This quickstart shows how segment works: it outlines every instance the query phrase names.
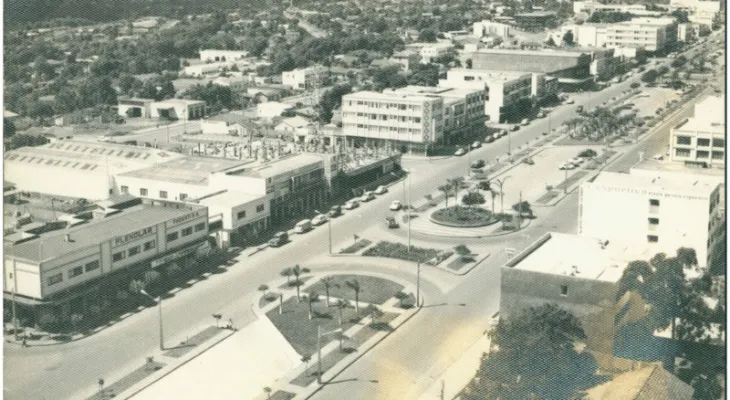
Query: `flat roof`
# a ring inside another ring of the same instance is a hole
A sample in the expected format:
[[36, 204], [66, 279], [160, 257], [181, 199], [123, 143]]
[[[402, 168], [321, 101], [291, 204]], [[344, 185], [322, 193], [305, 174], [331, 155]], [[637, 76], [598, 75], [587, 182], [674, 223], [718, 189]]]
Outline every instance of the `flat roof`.
[[554, 12], [550, 11], [534, 11], [532, 12], [515, 14], [515, 17], [541, 17], [554, 16], [558, 15]]
[[566, 51], [550, 50], [534, 50], [512, 49], [479, 49], [474, 53], [494, 54], [498, 54], [521, 55], [526, 56], [530, 55], [537, 56], [568, 57], [578, 57], [583, 53]]
[[681, 123], [674, 128], [680, 132], [677, 133], [681, 133], [681, 131], [703, 131], [711, 133], [724, 133], [725, 129], [725, 124], [713, 122], [705, 118], [698, 118], [692, 117]]
[[227, 191], [202, 199], [197, 203], [206, 206], [220, 206], [230, 208], [243, 204], [244, 204], [261, 199], [265, 199], [266, 195], [253, 194], [233, 191]]
[[660, 174], [664, 173], [670, 176], [675, 176], [679, 179], [712, 179], [716, 181], [724, 183], [725, 179], [725, 168], [700, 168], [687, 166], [683, 161], [678, 161], [646, 159], [629, 170], [631, 174], [641, 173], [648, 174], [653, 173]]
[[185, 156], [187, 157], [155, 165], [150, 167], [121, 174], [118, 176], [123, 176], [160, 181], [171, 182], [203, 186], [208, 184], [209, 177], [213, 173], [218, 172], [252, 163], [252, 160], [234, 160], [219, 158], [196, 156]]
[[[40, 235], [38, 238], [17, 244], [8, 249], [7, 255], [30, 261], [37, 262], [53, 259], [66, 254], [99, 244], [116, 237], [167, 221], [174, 218], [188, 213], [195, 209], [200, 209], [204, 207], [189, 205], [183, 208], [179, 208], [145, 205], [137, 205], [124, 210], [119, 213], [98, 221], [94, 221], [63, 230], [55, 231]], [[71, 242], [65, 242], [65, 234], [70, 234]]]
[[204, 104], [204, 102], [199, 100], [177, 99], [166, 99], [168, 100], [164, 100], [153, 103], [157, 105], [163, 105], [167, 104], [174, 105], [187, 105]]
[[470, 73], [481, 76], [482, 77], [489, 81], [507, 81], [517, 79], [522, 77], [528, 75], [532, 76], [533, 72], [509, 70], [495, 69], [474, 69], [456, 68], [448, 70], [451, 71]]
[[319, 156], [306, 154], [298, 154], [275, 160], [264, 164], [260, 164], [253, 167], [230, 172], [231, 175], [245, 176], [267, 178], [283, 174], [293, 170], [317, 163], [323, 163], [323, 159]]
[[370, 91], [361, 91], [345, 95], [345, 97], [358, 99], [385, 100], [390, 100], [397, 101], [395, 100], [418, 101], [422, 102], [427, 101], [431, 101], [439, 97], [435, 95], [428, 95], [405, 93], [400, 93], [391, 91], [382, 93]]
[[628, 262], [639, 259], [647, 259], [651, 256], [646, 248], [638, 248], [634, 245], [623, 243], [610, 242], [603, 247], [599, 238], [569, 234], [549, 232], [549, 239], [516, 264], [512, 268], [556, 275], [564, 275], [593, 280], [609, 282], [615, 282], [619, 280]]
[[655, 191], [689, 193], [697, 195], [710, 195], [717, 187], [717, 183], [700, 177], [696, 180], [682, 179], [661, 174], [647, 175], [628, 174], [615, 172], [601, 172], [590, 185], [596, 185], [614, 187], [642, 189]]

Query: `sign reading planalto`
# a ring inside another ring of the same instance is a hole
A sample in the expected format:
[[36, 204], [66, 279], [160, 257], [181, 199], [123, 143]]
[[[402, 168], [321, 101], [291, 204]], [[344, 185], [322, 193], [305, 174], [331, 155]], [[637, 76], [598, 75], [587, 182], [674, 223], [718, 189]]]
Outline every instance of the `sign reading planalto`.
[[117, 246], [122, 245], [128, 242], [145, 236], [149, 234], [153, 233], [153, 227], [148, 227], [143, 229], [133, 232], [123, 236], [116, 237], [114, 240], [114, 245]]

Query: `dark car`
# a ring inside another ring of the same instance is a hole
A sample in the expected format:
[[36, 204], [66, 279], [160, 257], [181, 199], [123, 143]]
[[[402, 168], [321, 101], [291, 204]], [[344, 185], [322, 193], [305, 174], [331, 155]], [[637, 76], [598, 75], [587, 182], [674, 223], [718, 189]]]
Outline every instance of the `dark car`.
[[275, 234], [272, 239], [270, 239], [268, 243], [270, 247], [279, 247], [285, 244], [289, 241], [288, 234], [289, 233], [281, 231]]
[[336, 217], [342, 215], [342, 211], [341, 206], [337, 205], [333, 205], [335, 206], [332, 206], [328, 213], [328, 216], [332, 218], [332, 217]]
[[578, 106], [576, 110], [577, 113], [580, 113], [584, 111], [584, 107], [581, 105], [582, 106]]
[[399, 226], [398, 222], [396, 221], [394, 217], [386, 217], [385, 221], [388, 228], [398, 228]]
[[485, 165], [485, 161], [483, 160], [476, 160], [471, 163], [471, 168], [476, 169], [483, 168]]

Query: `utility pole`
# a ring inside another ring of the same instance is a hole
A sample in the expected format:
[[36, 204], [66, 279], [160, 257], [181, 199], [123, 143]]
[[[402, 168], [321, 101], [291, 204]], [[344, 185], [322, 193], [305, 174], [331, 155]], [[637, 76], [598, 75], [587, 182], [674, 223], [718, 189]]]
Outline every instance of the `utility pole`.
[[412, 177], [409, 172], [408, 183], [408, 199], [407, 212], [408, 218], [407, 222], [408, 226], [408, 247], [407, 252], [410, 253], [411, 249], [411, 199], [411, 183]]
[[320, 385], [322, 382], [322, 363], [321, 358], [322, 360], [321, 351], [321, 327], [322, 326], [318, 325], [317, 330], [317, 343], [318, 363], [318, 367], [317, 380]]
[[417, 275], [416, 302], [416, 306], [419, 307], [420, 305], [420, 268], [421, 264], [419, 260], [417, 263]]

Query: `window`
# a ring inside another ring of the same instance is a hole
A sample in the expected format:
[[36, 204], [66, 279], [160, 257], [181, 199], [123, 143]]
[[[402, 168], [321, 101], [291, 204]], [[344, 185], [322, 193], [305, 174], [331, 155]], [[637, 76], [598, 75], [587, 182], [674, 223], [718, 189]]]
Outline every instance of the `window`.
[[724, 152], [722, 151], [712, 151], [712, 159], [717, 160], [722, 160], [724, 157]]
[[561, 285], [560, 288], [560, 292], [561, 296], [567, 296], [568, 294], [568, 286], [566, 285]]
[[650, 243], [657, 243], [659, 239], [658, 236], [654, 235], [647, 235], [647, 241]]
[[126, 253], [123, 251], [122, 252], [114, 253], [112, 256], [113, 262], [117, 262], [122, 260], [126, 257]]
[[237, 218], [238, 220], [242, 219], [246, 217], [246, 211], [241, 211], [237, 213]]
[[136, 246], [128, 249], [128, 254], [130, 257], [140, 253], [140, 246]]
[[256, 206], [256, 211], [259, 212], [263, 212], [265, 209], [265, 205], [263, 204], [261, 204]]
[[87, 272], [98, 269], [100, 265], [99, 261], [97, 260], [90, 262], [85, 265], [85, 271]]
[[704, 151], [698, 150], [696, 153], [696, 155], [698, 159], [703, 158], [709, 158], [709, 153], [708, 151]]
[[181, 234], [184, 238], [184, 236], [188, 236], [192, 234], [193, 232], [193, 227], [188, 227], [183, 229], [182, 228]]
[[697, 141], [697, 146], [702, 147], [709, 147], [710, 145], [710, 139], [706, 138], [698, 138]]
[[205, 229], [205, 223], [200, 223], [195, 225], [195, 232], [197, 232], [201, 231]]
[[167, 242], [171, 242], [178, 239], [178, 232], [174, 232], [169, 234], [168, 234], [166, 238]]
[[49, 286], [62, 282], [63, 279], [62, 274], [63, 273], [57, 273], [57, 274], [50, 276], [47, 278], [47, 282], [48, 286]]
[[681, 157], [689, 157], [690, 155], [690, 150], [688, 149], [675, 148], [675, 155]]
[[146, 251], [156, 248], [155, 247], [156, 243], [153, 239], [152, 241], [145, 242], [143, 246], [145, 252]]
[[68, 275], [69, 279], [80, 275], [83, 274], [83, 268], [82, 266], [78, 266], [73, 268], [68, 271]]
[[724, 148], [725, 144], [725, 139], [718, 138], [714, 138], [712, 141], [712, 146], [718, 148]]
[[121, 193], [125, 194], [129, 192], [129, 190], [128, 186], [123, 185], [120, 187]]
[[657, 199], [650, 199], [649, 202], [650, 202], [650, 206], [655, 206], [655, 207], [660, 205], [660, 201]]
[[185, 193], [180, 193], [179, 198], [180, 201], [184, 200], [188, 198], [188, 195]]
[[167, 191], [160, 191], [159, 193], [159, 197], [163, 199], [167, 199], [168, 195]]
[[676, 139], [676, 143], [680, 145], [690, 145], [691, 143], [691, 137], [689, 136], [677, 136]]
[[140, 196], [147, 196], [148, 194], [148, 190], [145, 188], [140, 188]]
[[648, 221], [650, 225], [658, 225], [659, 223], [659, 219], [657, 218], [648, 218]]

